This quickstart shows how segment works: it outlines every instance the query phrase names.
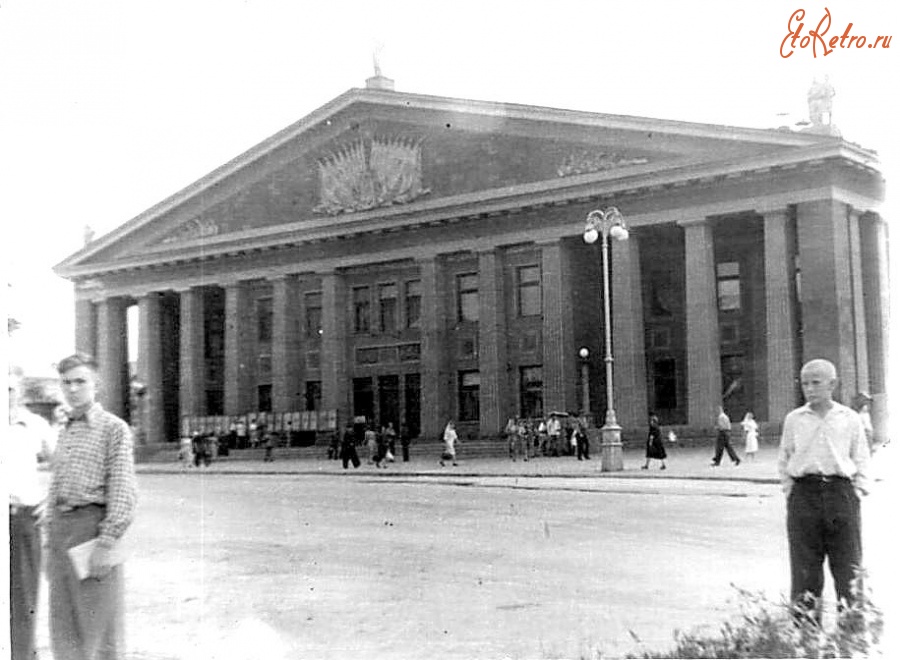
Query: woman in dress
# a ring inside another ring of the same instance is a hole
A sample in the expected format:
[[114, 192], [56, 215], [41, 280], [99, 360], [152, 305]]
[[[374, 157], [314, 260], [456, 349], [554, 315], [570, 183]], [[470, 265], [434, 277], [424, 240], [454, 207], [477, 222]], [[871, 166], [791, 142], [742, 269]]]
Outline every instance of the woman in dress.
[[748, 411], [741, 422], [741, 426], [745, 445], [745, 456], [753, 459], [758, 449], [758, 425], [752, 412]]
[[458, 438], [453, 421], [451, 419], [447, 424], [444, 430], [443, 435], [444, 446], [441, 458], [440, 465], [444, 467], [445, 461], [451, 461], [453, 466], [457, 466], [455, 445]]
[[650, 459], [661, 460], [660, 470], [666, 470], [665, 460], [667, 455], [663, 442], [661, 430], [658, 417], [651, 413], [649, 420], [649, 429], [646, 446], [646, 459], [642, 469], [649, 469]]

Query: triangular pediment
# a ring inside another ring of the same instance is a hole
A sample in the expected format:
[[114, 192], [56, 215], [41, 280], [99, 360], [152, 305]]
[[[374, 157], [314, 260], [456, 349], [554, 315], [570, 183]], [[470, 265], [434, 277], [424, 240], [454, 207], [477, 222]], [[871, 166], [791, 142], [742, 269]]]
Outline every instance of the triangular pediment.
[[161, 253], [306, 222], [312, 226], [343, 223], [359, 214], [440, 205], [463, 197], [536, 185], [557, 186], [587, 177], [606, 179], [651, 173], [691, 164], [736, 161], [810, 145], [827, 138], [770, 130], [747, 129], [415, 95], [375, 90], [352, 90], [67, 259], [57, 269], [64, 274], [72, 268], [131, 259], [137, 255]]

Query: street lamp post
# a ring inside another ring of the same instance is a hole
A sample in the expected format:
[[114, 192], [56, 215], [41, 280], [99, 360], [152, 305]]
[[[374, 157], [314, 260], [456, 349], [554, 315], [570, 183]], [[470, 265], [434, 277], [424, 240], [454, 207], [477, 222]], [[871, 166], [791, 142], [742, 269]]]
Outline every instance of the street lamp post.
[[613, 357], [612, 352], [609, 257], [610, 239], [619, 240], [627, 240], [628, 232], [621, 213], [616, 207], [610, 207], [604, 210], [594, 210], [588, 214], [583, 235], [584, 241], [589, 244], [595, 243], [598, 237], [602, 239], [601, 246], [603, 293], [605, 354], [604, 359], [606, 371], [606, 399], [607, 407], [604, 425], [601, 429], [601, 471], [623, 471], [623, 457], [621, 437], [621, 428], [617, 423], [613, 399]]
[[581, 410], [582, 418], [586, 420], [590, 419], [591, 412], [590, 405], [589, 370], [589, 366], [588, 359], [590, 355], [590, 351], [586, 346], [579, 349], [579, 356], [581, 359]]

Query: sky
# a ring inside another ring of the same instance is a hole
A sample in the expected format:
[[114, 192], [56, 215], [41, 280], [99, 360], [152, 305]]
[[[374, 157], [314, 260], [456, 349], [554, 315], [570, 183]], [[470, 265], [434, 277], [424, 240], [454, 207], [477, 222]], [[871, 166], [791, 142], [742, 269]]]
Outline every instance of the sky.
[[629, 115], [763, 128], [791, 125], [807, 117], [806, 94], [814, 78], [828, 75], [835, 88], [834, 119], [846, 139], [880, 152], [889, 197], [881, 213], [891, 221], [898, 157], [894, 126], [900, 40], [886, 48], [836, 48], [828, 55], [811, 47], [781, 48], [793, 13], [803, 9], [804, 35], [830, 13], [829, 37], [844, 34], [874, 38], [900, 33], [900, 3], [861, 1], [664, 2], [455, 0], [451, 2], [198, 0], [113, 2], [42, 0], [0, 0], [0, 226], [6, 282], [2, 303], [23, 325], [3, 349], [32, 372], [51, 372], [51, 364], [74, 348], [73, 287], [50, 269], [82, 246], [85, 225], [101, 236], [326, 103], [373, 75], [373, 53], [377, 53], [383, 74], [394, 79], [397, 91]]

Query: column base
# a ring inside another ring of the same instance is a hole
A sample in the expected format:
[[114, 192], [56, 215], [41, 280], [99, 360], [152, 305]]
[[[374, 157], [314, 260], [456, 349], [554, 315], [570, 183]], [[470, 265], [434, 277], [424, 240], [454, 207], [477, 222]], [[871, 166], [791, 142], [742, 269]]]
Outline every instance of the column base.
[[601, 472], [616, 471], [622, 471], [624, 468], [623, 457], [623, 446], [621, 440], [621, 427], [617, 424], [611, 424], [607, 423], [600, 429], [601, 439]]

